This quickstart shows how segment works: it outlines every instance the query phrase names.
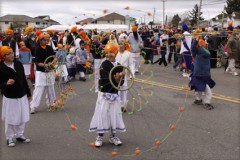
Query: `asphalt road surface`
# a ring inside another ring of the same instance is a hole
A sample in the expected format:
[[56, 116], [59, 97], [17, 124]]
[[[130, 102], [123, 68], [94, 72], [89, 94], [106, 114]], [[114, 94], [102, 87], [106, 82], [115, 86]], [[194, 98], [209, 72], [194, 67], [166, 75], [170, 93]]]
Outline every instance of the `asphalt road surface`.
[[[76, 90], [76, 95], [68, 98], [64, 110], [53, 112], [47, 111], [44, 95], [41, 104], [37, 110], [37, 114], [31, 115], [30, 120], [26, 125], [25, 136], [31, 139], [31, 143], [27, 144], [19, 144], [18, 142], [14, 148], [7, 147], [4, 132], [4, 121], [1, 122], [1, 160], [106, 160], [113, 159], [130, 160], [134, 159], [141, 160], [240, 160], [240, 121], [239, 117], [240, 109], [240, 86], [240, 76], [234, 76], [224, 73], [223, 68], [211, 69], [212, 77], [215, 81], [217, 85], [212, 89], [214, 98], [212, 100], [212, 105], [216, 108], [213, 110], [208, 110], [201, 106], [192, 105], [194, 98], [194, 93], [184, 90], [184, 86], [188, 84], [188, 80], [182, 76], [180, 71], [174, 71], [171, 64], [166, 67], [155, 65], [142, 64], [140, 69], [141, 73], [136, 76], [137, 79], [133, 86], [128, 92], [128, 96], [129, 102], [127, 107], [128, 113], [123, 113], [123, 117], [127, 130], [125, 133], [118, 133], [117, 136], [122, 140], [123, 145], [118, 147], [114, 146], [108, 142], [109, 134], [104, 135], [104, 143], [102, 147], [97, 149], [88, 145], [94, 141], [97, 134], [88, 132], [89, 125], [94, 112], [97, 95], [93, 90], [93, 79], [91, 75], [86, 82], [74, 81], [69, 84]], [[179, 109], [180, 106], [185, 106], [185, 111], [180, 113]], [[134, 154], [137, 147], [142, 152], [138, 155]], [[77, 129], [73, 131], [70, 127], [71, 123], [75, 125]], [[114, 157], [111, 154], [115, 148], [118, 155]], [[175, 130], [169, 130], [172, 124], [176, 126]], [[56, 91], [59, 95], [59, 87], [56, 85]], [[160, 145], [155, 144], [156, 140], [160, 140]]]

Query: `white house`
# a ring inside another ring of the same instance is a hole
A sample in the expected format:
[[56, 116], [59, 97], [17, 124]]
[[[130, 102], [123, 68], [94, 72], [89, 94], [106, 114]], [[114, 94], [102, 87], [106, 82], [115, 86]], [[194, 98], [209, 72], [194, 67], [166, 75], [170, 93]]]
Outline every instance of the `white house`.
[[52, 21], [48, 15], [49, 19], [47, 20], [43, 19], [42, 20], [40, 16], [35, 18], [30, 17], [25, 15], [6, 15], [1, 17], [0, 18], [0, 32], [2, 32], [7, 29], [11, 27], [11, 25], [15, 28], [17, 28], [21, 30], [24, 30], [26, 26], [31, 26], [37, 29], [42, 29], [54, 24], [58, 24], [59, 24], [58, 22], [54, 21], [54, 23]]
[[233, 27], [236, 27], [240, 25], [240, 12], [233, 12], [231, 16], [227, 15], [226, 13], [222, 14], [220, 14], [210, 20], [210, 26], [217, 27], [221, 28], [223, 25], [223, 28], [227, 28], [228, 26], [228, 24], [231, 20], [233, 23]]

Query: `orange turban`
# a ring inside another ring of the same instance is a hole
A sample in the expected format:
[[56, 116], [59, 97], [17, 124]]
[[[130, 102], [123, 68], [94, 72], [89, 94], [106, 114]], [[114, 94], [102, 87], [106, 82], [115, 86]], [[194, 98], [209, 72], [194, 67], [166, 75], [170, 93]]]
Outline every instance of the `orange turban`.
[[233, 22], [231, 20], [228, 24], [228, 26], [232, 26], [233, 24]]
[[14, 51], [12, 49], [12, 48], [8, 46], [4, 46], [0, 47], [0, 62], [4, 61], [4, 56], [9, 53]]
[[132, 31], [137, 31], [138, 29], [138, 27], [136, 26], [132, 26]]
[[105, 54], [111, 52], [109, 53], [114, 53], [116, 56], [118, 52], [118, 46], [114, 43], [109, 43], [107, 44], [106, 45], [104, 49], [105, 53]]
[[73, 26], [71, 29], [71, 31], [72, 33], [77, 31], [77, 26]]
[[36, 36], [39, 36], [41, 33], [41, 31], [37, 30], [36, 31]]
[[83, 30], [82, 29], [79, 33], [80, 36], [85, 37], [86, 35], [85, 31]]
[[3, 32], [5, 32], [5, 35], [10, 34], [12, 37], [14, 35], [14, 31], [10, 29], [7, 29]]
[[19, 42], [19, 46], [25, 45], [24, 41], [20, 41], [22, 42]]
[[63, 47], [63, 45], [61, 44], [57, 44], [58, 49], [62, 49]]
[[50, 36], [51, 35], [54, 33], [53, 30], [47, 30], [47, 32]]
[[24, 36], [25, 35], [29, 34], [28, 33], [33, 31], [33, 27], [31, 26], [29, 26], [25, 28]]
[[40, 41], [44, 39], [45, 37], [46, 36], [42, 33], [38, 36], [38, 40], [40, 40]]

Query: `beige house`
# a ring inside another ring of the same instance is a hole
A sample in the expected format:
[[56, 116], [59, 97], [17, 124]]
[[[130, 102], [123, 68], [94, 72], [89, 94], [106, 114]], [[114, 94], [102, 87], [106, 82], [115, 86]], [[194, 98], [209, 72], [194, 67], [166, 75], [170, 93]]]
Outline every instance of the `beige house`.
[[129, 15], [124, 16], [117, 13], [110, 13], [110, 14], [100, 17], [95, 20], [95, 23], [100, 24], [120, 24], [131, 25], [129, 26], [135, 25], [135, 23], [136, 19], [128, 16]]
[[7, 15], [0, 17], [0, 32], [2, 32], [7, 29], [11, 27], [11, 24], [13, 28], [22, 30], [22, 31], [24, 30], [26, 26], [31, 26], [37, 29], [42, 29], [54, 24], [59, 24], [58, 22], [51, 20], [49, 16], [48, 15], [49, 19], [48, 20], [44, 19], [41, 18], [41, 16], [34, 18], [24, 15]]
[[92, 18], [88, 18], [84, 19], [75, 23], [78, 25], [79, 25], [83, 23], [86, 24], [90, 24], [95, 22], [96, 21]]

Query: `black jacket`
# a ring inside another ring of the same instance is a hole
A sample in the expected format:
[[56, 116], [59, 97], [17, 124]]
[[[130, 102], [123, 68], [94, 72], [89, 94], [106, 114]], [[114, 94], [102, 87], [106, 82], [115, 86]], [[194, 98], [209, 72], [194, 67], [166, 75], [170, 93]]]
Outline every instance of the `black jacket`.
[[[1, 89], [4, 96], [8, 98], [21, 98], [27, 94], [28, 98], [29, 97], [31, 96], [31, 92], [26, 79], [23, 66], [21, 62], [17, 61], [14, 61], [14, 66], [15, 70], [9, 67], [3, 62], [0, 63], [0, 89]], [[7, 81], [10, 79], [16, 80], [14, 81], [16, 82], [12, 85], [7, 85]]]
[[[46, 45], [46, 47], [44, 50], [40, 45], [39, 43], [36, 50], [36, 54], [35, 61], [37, 64], [40, 63], [45, 63], [46, 59], [51, 56], [55, 55], [55, 54], [51, 46]], [[43, 67], [39, 67], [41, 66], [36, 65], [36, 69], [37, 71], [46, 72], [45, 68]], [[48, 64], [48, 62], [52, 62], [53, 60], [53, 58], [49, 58], [47, 62]]]
[[[118, 94], [118, 90], [115, 89], [111, 84], [109, 79], [109, 75], [111, 70], [114, 66], [109, 60], [105, 60], [101, 65], [100, 70], [99, 89], [101, 92], [110, 93]], [[118, 84], [115, 80], [114, 75], [117, 73], [119, 73], [123, 71], [123, 67], [121, 66], [117, 67], [116, 66], [115, 70], [113, 70], [111, 77], [113, 83], [117, 88]], [[120, 83], [120, 86], [122, 86], [124, 82], [124, 77]]]

